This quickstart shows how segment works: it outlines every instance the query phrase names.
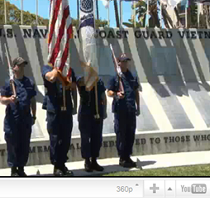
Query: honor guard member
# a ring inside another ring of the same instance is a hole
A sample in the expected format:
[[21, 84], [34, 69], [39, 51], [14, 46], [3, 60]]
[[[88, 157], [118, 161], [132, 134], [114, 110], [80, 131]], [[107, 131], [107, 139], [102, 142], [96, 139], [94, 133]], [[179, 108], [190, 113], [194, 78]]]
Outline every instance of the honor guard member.
[[81, 134], [81, 152], [82, 156], [85, 160], [85, 169], [87, 172], [91, 172], [94, 170], [98, 171], [102, 171], [105, 169], [97, 163], [97, 157], [99, 157], [99, 154], [102, 143], [102, 137], [103, 121], [106, 117], [106, 99], [105, 90], [106, 90], [103, 82], [100, 78], [98, 82], [97, 81], [98, 101], [98, 109], [100, 117], [99, 119], [96, 119], [95, 114], [96, 116], [95, 91], [95, 87], [90, 91], [86, 91], [86, 88], [84, 82], [84, 77], [78, 77], [77, 80], [77, 85], [80, 96], [80, 104], [78, 112], [79, 129]]
[[114, 114], [114, 127], [117, 139], [117, 148], [120, 159], [119, 164], [124, 167], [133, 168], [131, 167], [136, 167], [136, 163], [132, 161], [130, 157], [132, 153], [133, 144], [134, 144], [136, 124], [136, 115], [138, 116], [140, 114], [139, 103], [139, 85], [137, 77], [134, 77], [128, 69], [128, 62], [130, 59], [124, 54], [122, 54], [119, 59], [119, 65], [121, 69], [122, 73], [122, 78], [121, 78], [124, 89], [124, 94], [119, 89], [119, 79], [117, 75], [110, 79], [108, 87], [108, 96], [113, 97], [112, 110]]
[[[72, 101], [72, 94], [75, 94], [76, 88], [76, 77], [72, 68], [72, 81], [71, 88], [66, 88], [65, 94], [66, 102], [66, 110], [62, 110], [63, 102], [63, 88], [61, 82], [58, 77], [58, 73], [56, 68], [53, 69], [50, 65], [45, 65], [42, 69], [42, 75], [44, 80], [44, 84], [46, 91], [43, 104], [43, 109], [47, 110], [47, 130], [49, 134], [50, 138], [50, 158], [51, 162], [54, 166], [54, 176], [73, 176], [73, 172], [69, 171], [65, 164], [68, 159], [67, 155], [70, 148], [71, 136], [73, 125], [73, 118], [72, 116], [74, 113]], [[77, 103], [74, 97], [74, 105]]]
[[30, 141], [32, 129], [32, 125], [35, 123], [36, 117], [36, 101], [35, 97], [36, 95], [35, 86], [32, 80], [24, 76], [24, 67], [29, 63], [19, 56], [18, 58], [14, 59], [12, 67], [14, 75], [14, 83], [16, 90], [16, 96], [14, 96], [13, 91], [10, 84], [10, 80], [7, 80], [1, 90], [0, 102], [6, 106], [6, 115], [4, 121], [4, 126], [5, 138], [7, 145], [8, 158], [7, 159], [9, 168], [11, 166], [11, 176], [26, 176], [24, 171], [24, 167], [28, 161]]

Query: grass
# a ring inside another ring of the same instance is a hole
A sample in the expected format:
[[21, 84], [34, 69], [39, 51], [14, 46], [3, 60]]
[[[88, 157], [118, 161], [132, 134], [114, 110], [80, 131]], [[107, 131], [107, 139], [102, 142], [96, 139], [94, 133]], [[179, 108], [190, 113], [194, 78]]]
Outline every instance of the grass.
[[210, 176], [210, 165], [195, 165], [193, 166], [174, 167], [173, 167], [161, 169], [149, 169], [134, 171], [120, 172], [112, 173], [104, 175], [105, 176]]

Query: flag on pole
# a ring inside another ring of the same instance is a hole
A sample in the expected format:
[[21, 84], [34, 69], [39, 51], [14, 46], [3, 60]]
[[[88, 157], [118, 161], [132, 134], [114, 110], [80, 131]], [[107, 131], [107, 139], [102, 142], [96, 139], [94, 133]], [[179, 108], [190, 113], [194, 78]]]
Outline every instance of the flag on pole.
[[71, 74], [72, 72], [70, 67], [69, 58], [69, 42], [73, 37], [73, 32], [72, 23], [70, 15], [70, 11], [69, 7], [68, 0], [51, 0], [50, 5], [50, 20], [49, 25], [48, 46], [48, 64], [53, 67], [57, 68], [58, 71], [63, 85], [65, 86], [72, 82], [71, 81]]
[[84, 70], [84, 76], [86, 88], [89, 92], [94, 87], [98, 80], [99, 65], [98, 62], [97, 51], [95, 35], [94, 13], [94, 9], [93, 0], [81, 0], [80, 7], [80, 24], [79, 28], [80, 48], [80, 58], [81, 64]]
[[105, 7], [106, 8], [110, 7], [109, 6], [109, 2], [111, 1], [107, 0], [101, 0], [103, 4]]
[[173, 8], [174, 8], [178, 5], [177, 4], [181, 2], [183, 0], [160, 0], [161, 3], [165, 4], [170, 7]]

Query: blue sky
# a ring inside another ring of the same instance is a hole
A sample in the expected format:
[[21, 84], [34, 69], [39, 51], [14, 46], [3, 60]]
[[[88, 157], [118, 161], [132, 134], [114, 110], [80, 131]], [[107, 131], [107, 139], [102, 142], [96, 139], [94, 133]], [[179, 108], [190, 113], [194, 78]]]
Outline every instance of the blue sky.
[[[45, 18], [49, 18], [49, 0], [39, 0], [39, 10], [38, 14], [42, 17]], [[36, 0], [23, 0], [23, 9], [24, 11], [28, 11], [35, 14], [36, 10]], [[131, 18], [131, 2], [123, 2], [123, 20], [124, 22]], [[77, 16], [77, 1], [75, 0], [69, 0], [70, 9], [71, 15], [71, 17], [76, 18]], [[115, 18], [115, 16], [113, 2], [110, 2], [110, 26], [112, 27], [116, 27]], [[99, 14], [101, 19], [107, 19], [107, 12], [101, 1], [99, 1]], [[19, 0], [10, 0], [10, 2], [10, 3], [15, 4], [20, 10], [21, 6], [21, 1]]]

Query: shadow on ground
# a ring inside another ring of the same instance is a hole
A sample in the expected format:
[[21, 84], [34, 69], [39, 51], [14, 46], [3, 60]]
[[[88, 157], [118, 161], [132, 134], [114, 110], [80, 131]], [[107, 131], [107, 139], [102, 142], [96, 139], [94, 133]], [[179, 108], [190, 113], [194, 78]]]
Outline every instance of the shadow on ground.
[[[130, 168], [132, 169], [122, 167], [118, 165], [110, 165], [104, 166], [104, 171], [102, 172], [92, 171], [94, 172], [87, 172], [83, 169], [80, 169], [72, 170], [74, 174], [74, 177], [82, 177], [87, 176], [89, 177], [100, 176], [112, 173], [120, 172], [133, 171], [138, 170], [142, 170], [142, 167], [155, 164], [157, 162], [155, 161], [139, 161], [137, 158], [137, 168]], [[40, 174], [34, 175], [31, 176], [35, 177], [54, 177], [53, 174], [41, 174], [41, 171]]]

